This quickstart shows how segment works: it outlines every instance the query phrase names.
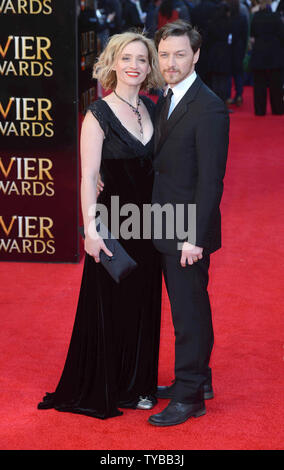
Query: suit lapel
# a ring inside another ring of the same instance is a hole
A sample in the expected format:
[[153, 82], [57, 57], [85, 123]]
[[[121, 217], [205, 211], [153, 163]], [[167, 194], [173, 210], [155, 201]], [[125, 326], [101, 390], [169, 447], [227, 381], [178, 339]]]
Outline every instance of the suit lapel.
[[155, 122], [154, 124], [155, 128], [155, 132], [154, 143], [155, 153], [159, 143], [161, 136], [159, 123], [161, 111], [163, 105], [165, 100], [165, 98], [162, 94], [159, 99], [156, 106], [155, 111]]
[[[177, 105], [171, 114], [168, 120], [166, 128], [160, 137], [156, 146], [155, 147], [155, 153], [157, 157], [162, 147], [166, 141], [169, 135], [180, 120], [183, 116], [188, 110], [188, 106], [196, 97], [198, 91], [203, 82], [201, 80], [198, 75], [194, 82]], [[158, 122], [159, 114], [159, 109], [157, 109], [156, 122]]]

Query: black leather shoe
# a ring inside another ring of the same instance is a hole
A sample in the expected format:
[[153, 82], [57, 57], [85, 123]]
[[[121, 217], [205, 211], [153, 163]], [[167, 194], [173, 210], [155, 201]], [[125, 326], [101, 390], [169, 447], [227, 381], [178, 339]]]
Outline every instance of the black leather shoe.
[[204, 403], [192, 404], [186, 404], [178, 402], [172, 400], [166, 408], [160, 413], [150, 416], [148, 420], [150, 424], [157, 426], [171, 426], [180, 424], [186, 422], [191, 416], [196, 418], [206, 414], [206, 411]]
[[43, 397], [43, 401], [38, 404], [37, 408], [40, 409], [50, 409], [54, 408], [55, 405], [54, 400], [54, 394], [52, 393], [45, 393], [47, 394]]
[[[170, 399], [174, 398], [174, 389], [175, 383], [171, 384], [173, 385], [167, 386], [158, 386], [157, 388], [156, 397], [162, 399]], [[203, 386], [203, 396], [204, 400], [214, 399], [214, 394], [212, 386], [207, 384]]]

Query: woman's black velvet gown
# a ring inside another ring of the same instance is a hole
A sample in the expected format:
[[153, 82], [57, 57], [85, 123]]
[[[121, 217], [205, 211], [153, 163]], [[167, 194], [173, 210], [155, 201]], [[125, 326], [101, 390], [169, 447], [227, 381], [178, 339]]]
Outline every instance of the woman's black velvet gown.
[[[38, 408], [54, 408], [60, 411], [73, 412], [103, 419], [123, 414], [118, 408], [135, 408], [140, 396], [154, 395], [156, 390], [159, 346], [161, 298], [161, 272], [159, 256], [149, 239], [145, 240], [141, 239], [120, 240], [126, 250], [138, 262], [138, 268], [119, 284], [112, 280], [101, 264], [97, 264], [92, 257], [86, 253], [75, 321], [66, 361], [60, 381], [54, 393], [47, 393]], [[119, 196], [119, 204], [133, 203], [141, 208], [143, 203], [151, 204], [153, 174], [152, 165], [153, 137], [145, 146], [124, 127], [104, 100], [99, 100], [90, 105], [90, 110], [99, 122], [105, 134], [102, 153], [101, 172], [105, 187], [98, 201], [110, 208], [111, 196]], [[152, 118], [155, 105], [149, 98], [141, 96]]]

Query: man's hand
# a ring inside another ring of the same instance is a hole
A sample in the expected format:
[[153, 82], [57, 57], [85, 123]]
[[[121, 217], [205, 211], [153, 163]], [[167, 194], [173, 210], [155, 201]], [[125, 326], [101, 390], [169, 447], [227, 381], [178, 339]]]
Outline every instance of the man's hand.
[[187, 263], [191, 265], [195, 262], [196, 262], [203, 257], [202, 252], [203, 252], [203, 248], [195, 246], [187, 242], [184, 242], [183, 244], [181, 256], [180, 263], [182, 267], [186, 267]]
[[114, 12], [112, 13], [110, 13], [107, 17], [107, 22], [110, 23], [113, 21], [116, 15], [116, 13]]

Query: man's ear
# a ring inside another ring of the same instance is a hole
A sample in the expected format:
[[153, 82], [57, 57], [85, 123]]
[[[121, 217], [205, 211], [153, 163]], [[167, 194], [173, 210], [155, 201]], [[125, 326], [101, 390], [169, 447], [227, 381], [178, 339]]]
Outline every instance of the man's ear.
[[193, 61], [195, 65], [197, 62], [198, 62], [200, 54], [200, 48], [195, 52]]

